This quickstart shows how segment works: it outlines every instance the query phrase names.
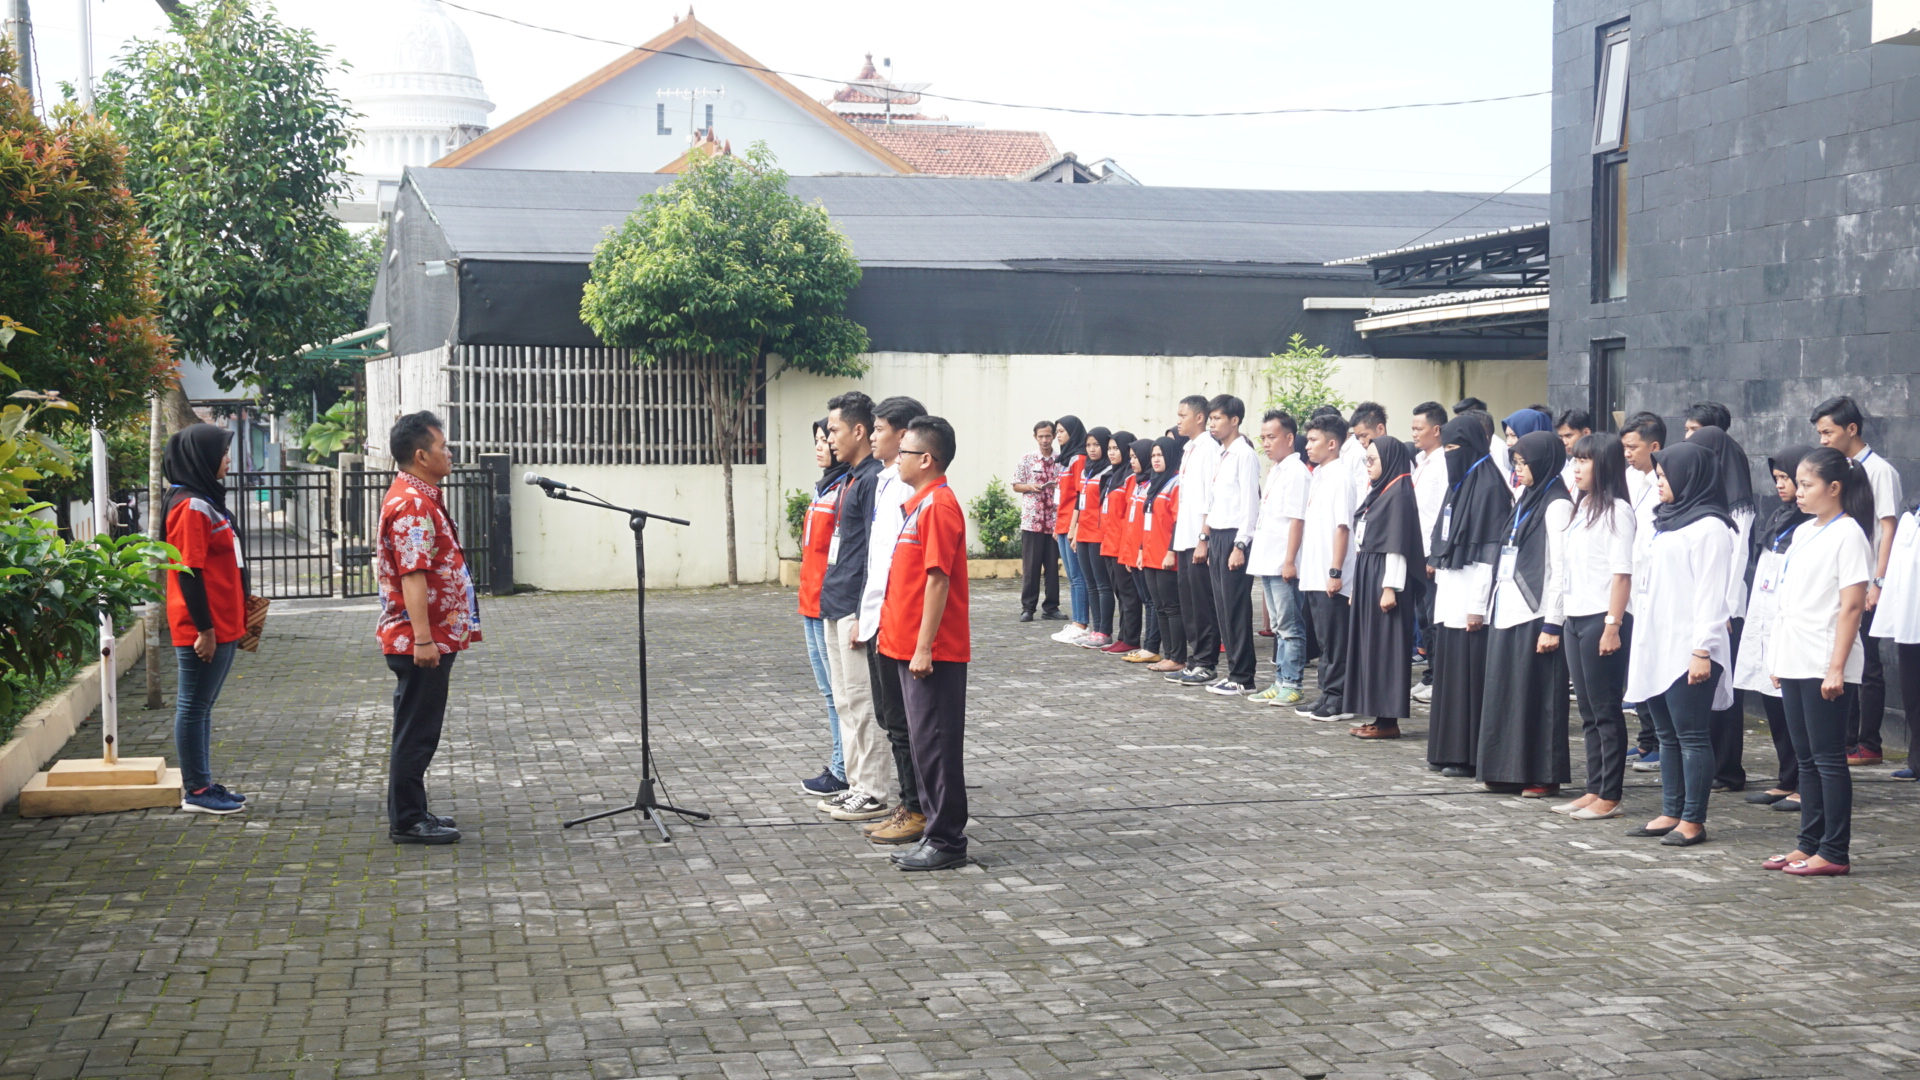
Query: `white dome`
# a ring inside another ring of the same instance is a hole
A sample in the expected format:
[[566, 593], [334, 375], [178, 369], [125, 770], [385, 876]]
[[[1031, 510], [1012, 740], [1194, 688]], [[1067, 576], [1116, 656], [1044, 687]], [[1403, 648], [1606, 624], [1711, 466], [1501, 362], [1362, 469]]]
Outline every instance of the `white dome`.
[[367, 20], [368, 32], [361, 38], [347, 93], [361, 120], [362, 138], [350, 155], [349, 171], [370, 177], [397, 178], [405, 167], [426, 165], [485, 131], [491, 110], [465, 34], [436, 0], [378, 0], [380, 16]]

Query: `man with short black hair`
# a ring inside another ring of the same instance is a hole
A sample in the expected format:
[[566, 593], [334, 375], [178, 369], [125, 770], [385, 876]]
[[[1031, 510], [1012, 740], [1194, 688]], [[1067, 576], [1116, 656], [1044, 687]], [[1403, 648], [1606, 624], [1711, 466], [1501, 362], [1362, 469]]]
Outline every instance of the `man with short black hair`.
[[1455, 416], [1471, 411], [1490, 412], [1488, 405], [1485, 401], [1477, 397], [1468, 396], [1453, 404], [1452, 411]]
[[1863, 438], [1864, 415], [1850, 396], [1830, 398], [1816, 407], [1811, 417], [1821, 444], [1839, 451], [1860, 465], [1868, 480], [1873, 499], [1876, 528], [1868, 533], [1875, 552], [1874, 573], [1867, 592], [1866, 608], [1861, 618], [1860, 637], [1865, 644], [1860, 689], [1849, 706], [1847, 753], [1848, 765], [1877, 765], [1883, 762], [1881, 731], [1885, 709], [1885, 672], [1879, 640], [1870, 635], [1891, 553], [1903, 497], [1902, 484], [1897, 470], [1882, 456], [1873, 451]]
[[[1449, 417], [1446, 409], [1436, 401], [1426, 401], [1415, 407], [1411, 425], [1412, 440], [1415, 451], [1412, 483], [1421, 530], [1423, 550], [1430, 551], [1436, 526], [1449, 488], [1448, 473], [1441, 436]], [[1421, 589], [1418, 604], [1418, 624], [1421, 652], [1430, 659], [1434, 632], [1432, 617], [1434, 588]], [[1432, 691], [1430, 665], [1423, 673], [1421, 683], [1412, 689], [1412, 700], [1430, 703]], [[1425, 567], [1425, 577], [1432, 579], [1433, 568]]]
[[899, 477], [913, 488], [891, 561], [881, 628], [874, 645], [895, 669], [894, 676], [901, 688], [911, 741], [911, 757], [925, 814], [923, 834], [913, 846], [890, 860], [901, 871], [931, 871], [957, 867], [968, 861], [968, 809], [964, 765], [965, 702], [970, 635], [965, 515], [944, 477], [957, 449], [953, 428], [944, 418], [922, 415], [911, 420], [897, 447]]
[[[902, 478], [896, 462], [904, 433], [913, 420], [927, 414], [923, 405], [911, 397], [892, 396], [874, 406], [873, 456], [884, 466], [876, 481], [874, 512], [868, 538], [868, 562], [858, 626], [858, 639], [870, 644], [880, 627], [890, 565], [904, 520], [903, 506], [914, 491]], [[907, 721], [898, 673], [870, 646], [866, 652], [877, 720], [889, 741], [900, 798], [890, 817], [863, 830], [869, 841], [885, 844], [907, 844], [919, 840], [924, 822], [917, 791]]]
[[1373, 439], [1386, 436], [1387, 413], [1384, 407], [1375, 402], [1367, 401], [1355, 406], [1348, 423], [1348, 436], [1341, 448], [1341, 459], [1346, 463], [1355, 491], [1355, 508], [1364, 500], [1371, 483], [1368, 474], [1366, 449]]
[[1593, 433], [1594, 425], [1591, 414], [1586, 409], [1570, 408], [1562, 412], [1556, 420], [1556, 433], [1565, 448], [1567, 456], [1561, 475], [1569, 495], [1578, 498], [1579, 491], [1574, 478], [1574, 466], [1573, 449], [1580, 439]]
[[395, 844], [446, 845], [461, 840], [453, 819], [431, 814], [423, 778], [437, 751], [443, 728], [451, 671], [460, 654], [481, 638], [477, 595], [441, 486], [454, 467], [441, 420], [429, 411], [400, 416], [390, 431], [387, 446], [399, 470], [381, 506], [377, 533], [375, 570], [382, 609], [375, 628], [388, 668], [397, 677], [388, 789], [389, 836]]
[[1690, 437], [1693, 432], [1704, 426], [1715, 426], [1724, 431], [1730, 431], [1731, 421], [1731, 413], [1727, 406], [1713, 401], [1694, 402], [1684, 413], [1684, 437]]
[[1264, 415], [1260, 434], [1266, 457], [1272, 462], [1262, 483], [1258, 521], [1247, 557], [1247, 571], [1258, 580], [1275, 638], [1273, 684], [1249, 697], [1257, 704], [1292, 707], [1305, 700], [1301, 688], [1307, 656], [1307, 616], [1298, 584], [1297, 560], [1302, 540], [1310, 472], [1296, 450], [1296, 421], [1286, 412], [1275, 408]]
[[1320, 652], [1318, 675], [1319, 697], [1310, 707], [1304, 703], [1296, 710], [1307, 719], [1330, 722], [1354, 717], [1345, 706], [1349, 604], [1346, 587], [1356, 563], [1357, 546], [1349, 542], [1356, 499], [1340, 449], [1348, 434], [1344, 420], [1337, 414], [1313, 417], [1308, 423], [1308, 455], [1315, 468], [1309, 486], [1302, 543], [1298, 562], [1300, 590], [1307, 602]]
[[870, 397], [858, 391], [848, 391], [828, 401], [828, 438], [837, 459], [850, 465], [821, 591], [820, 616], [828, 623], [827, 658], [834, 699], [840, 722], [849, 789], [819, 800], [816, 808], [838, 820], [863, 821], [888, 817], [897, 780], [886, 740], [876, 715], [865, 651], [858, 627], [867, 578], [869, 541], [881, 464], [873, 455], [874, 406]]
[[1211, 693], [1234, 697], [1254, 691], [1255, 659], [1252, 627], [1251, 578], [1246, 569], [1247, 553], [1255, 537], [1258, 521], [1260, 469], [1250, 443], [1239, 433], [1246, 407], [1240, 398], [1222, 394], [1209, 401], [1208, 433], [1220, 448], [1202, 529], [1209, 555], [1212, 596], [1229, 669], [1226, 677], [1206, 686]]
[[1164, 674], [1166, 681], [1185, 686], [1207, 687], [1216, 681], [1215, 670], [1220, 644], [1206, 544], [1201, 529], [1221, 448], [1206, 431], [1209, 400], [1200, 394], [1183, 397], [1176, 407], [1176, 436], [1188, 439], [1179, 468], [1180, 494], [1172, 546], [1176, 559], [1176, 578], [1184, 627], [1188, 640], [1188, 666], [1181, 671]]
[[[1633, 550], [1633, 581], [1642, 582], [1648, 569], [1651, 544], [1654, 536], [1654, 513], [1661, 504], [1653, 455], [1662, 449], [1667, 438], [1667, 427], [1663, 418], [1651, 412], [1643, 411], [1628, 416], [1619, 435], [1628, 466], [1627, 480], [1635, 519]], [[1628, 702], [1625, 706], [1639, 715], [1640, 723], [1634, 746], [1628, 750], [1627, 762], [1634, 771], [1652, 772], [1660, 769], [1657, 734], [1652, 723], [1650, 710], [1641, 710], [1638, 703]]]
[[1061, 470], [1054, 451], [1055, 425], [1052, 420], [1040, 420], [1031, 430], [1039, 450], [1024, 455], [1016, 468], [1012, 489], [1020, 496], [1022, 559], [1021, 622], [1033, 621], [1037, 610], [1043, 619], [1066, 619], [1059, 611], [1059, 559], [1053, 530], [1056, 524], [1056, 491]]

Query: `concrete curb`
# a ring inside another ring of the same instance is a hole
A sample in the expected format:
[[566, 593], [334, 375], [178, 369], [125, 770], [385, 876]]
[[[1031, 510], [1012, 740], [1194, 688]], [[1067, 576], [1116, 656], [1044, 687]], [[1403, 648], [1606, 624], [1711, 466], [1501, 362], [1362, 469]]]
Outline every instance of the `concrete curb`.
[[[97, 662], [82, 669], [65, 689], [43, 702], [19, 722], [12, 739], [0, 747], [0, 805], [12, 802], [43, 765], [58, 753], [101, 702], [101, 664]], [[118, 645], [118, 672], [122, 676], [142, 658], [146, 645], [146, 621], [143, 616], [116, 638]]]

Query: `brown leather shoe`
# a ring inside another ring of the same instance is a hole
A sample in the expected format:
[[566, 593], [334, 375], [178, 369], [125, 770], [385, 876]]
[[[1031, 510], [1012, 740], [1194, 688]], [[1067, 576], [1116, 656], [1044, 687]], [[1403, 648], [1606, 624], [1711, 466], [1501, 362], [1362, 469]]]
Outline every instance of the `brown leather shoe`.
[[923, 814], [908, 811], [900, 806], [893, 815], [879, 825], [863, 830], [867, 839], [876, 844], [899, 845], [917, 842], [922, 838], [926, 820]]
[[1397, 739], [1401, 737], [1401, 731], [1397, 725], [1389, 726], [1383, 726], [1375, 724], [1365, 724], [1350, 729], [1350, 734], [1356, 738], [1367, 739]]
[[1151, 665], [1148, 670], [1156, 672], [1171, 672], [1184, 670], [1185, 665], [1177, 661], [1169, 660], [1162, 660], [1157, 663]]

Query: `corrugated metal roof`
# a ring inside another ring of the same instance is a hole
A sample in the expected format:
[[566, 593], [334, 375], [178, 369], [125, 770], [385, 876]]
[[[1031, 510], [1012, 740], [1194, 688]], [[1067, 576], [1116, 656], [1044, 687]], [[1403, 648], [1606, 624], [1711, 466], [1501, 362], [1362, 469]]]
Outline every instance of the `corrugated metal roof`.
[[[1439, 192], [1274, 191], [1110, 185], [1029, 184], [987, 179], [868, 176], [803, 176], [789, 181], [792, 193], [824, 204], [864, 264], [943, 267], [998, 266], [1028, 260], [1166, 263], [1322, 264], [1351, 251], [1387, 246], [1468, 211], [1455, 225], [1482, 231], [1536, 221], [1545, 213], [1548, 195], [1507, 194], [1474, 208], [1486, 195]], [[640, 196], [673, 180], [658, 174], [430, 168], [407, 171], [457, 257], [570, 262], [588, 261], [594, 246], [634, 208]]]
[[[1438, 249], [1459, 245], [1470, 245], [1487, 240], [1550, 227], [1550, 221], [1533, 221], [1469, 235], [1459, 235], [1428, 243], [1386, 250], [1367, 255], [1330, 260], [1326, 265], [1334, 266], [1365, 265], [1375, 260], [1421, 253], [1431, 253]], [[1544, 203], [1546, 196], [1540, 196]]]

